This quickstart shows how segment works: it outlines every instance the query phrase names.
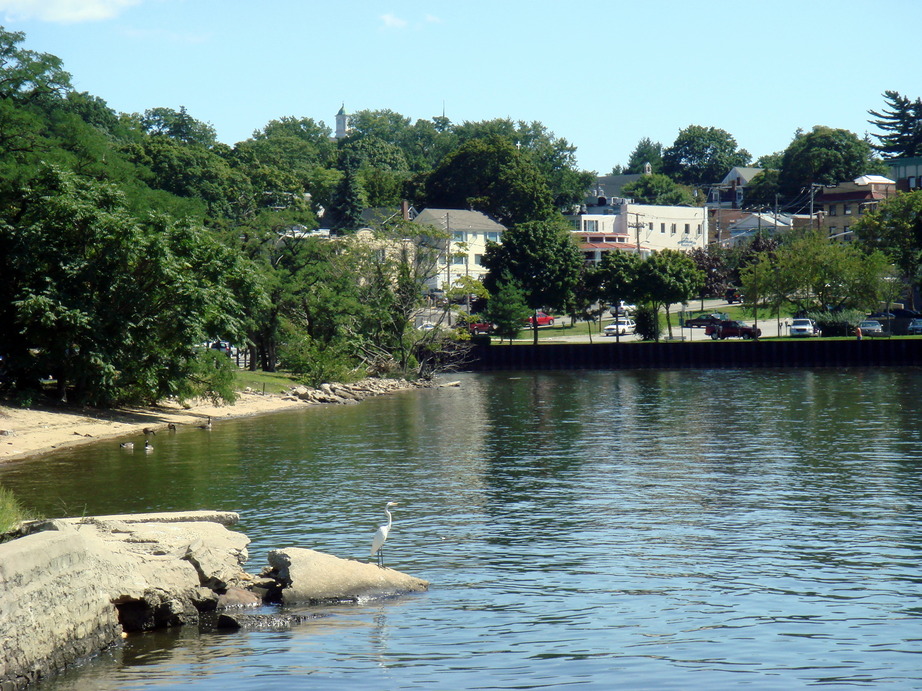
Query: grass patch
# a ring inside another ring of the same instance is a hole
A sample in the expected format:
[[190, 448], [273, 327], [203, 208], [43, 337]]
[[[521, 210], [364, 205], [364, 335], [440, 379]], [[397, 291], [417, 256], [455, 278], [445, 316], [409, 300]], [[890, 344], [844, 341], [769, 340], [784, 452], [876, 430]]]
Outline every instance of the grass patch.
[[10, 490], [0, 486], [0, 534], [7, 532], [23, 521], [39, 518], [23, 507], [18, 501]]
[[259, 370], [253, 371], [237, 369], [235, 385], [236, 389], [242, 391], [248, 387], [254, 391], [270, 393], [281, 393], [297, 383], [295, 375], [285, 372], [266, 372]]

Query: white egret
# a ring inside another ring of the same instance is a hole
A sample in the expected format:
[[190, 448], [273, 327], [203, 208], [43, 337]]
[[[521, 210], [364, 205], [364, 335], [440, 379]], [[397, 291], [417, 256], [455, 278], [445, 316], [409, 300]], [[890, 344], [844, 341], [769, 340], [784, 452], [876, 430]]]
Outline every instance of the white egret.
[[387, 502], [385, 510], [388, 520], [387, 524], [379, 527], [374, 535], [371, 547], [370, 557], [377, 555], [378, 566], [384, 568], [383, 555], [383, 546], [388, 536], [392, 523], [392, 516], [390, 511], [390, 507], [397, 506], [399, 502]]

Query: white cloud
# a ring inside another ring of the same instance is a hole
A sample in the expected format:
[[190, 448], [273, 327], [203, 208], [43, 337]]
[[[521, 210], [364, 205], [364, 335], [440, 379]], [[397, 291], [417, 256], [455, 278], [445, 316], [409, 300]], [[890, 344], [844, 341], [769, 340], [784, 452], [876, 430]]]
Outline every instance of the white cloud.
[[392, 29], [402, 29], [407, 26], [408, 22], [392, 14], [385, 14], [380, 17], [385, 28]]
[[0, 0], [0, 11], [5, 12], [7, 16], [19, 19], [31, 19], [59, 23], [74, 23], [105, 20], [113, 18], [129, 7], [139, 4], [142, 0]]
[[427, 14], [425, 18], [426, 23], [432, 23], [441, 24], [442, 20], [438, 17], [431, 15]]

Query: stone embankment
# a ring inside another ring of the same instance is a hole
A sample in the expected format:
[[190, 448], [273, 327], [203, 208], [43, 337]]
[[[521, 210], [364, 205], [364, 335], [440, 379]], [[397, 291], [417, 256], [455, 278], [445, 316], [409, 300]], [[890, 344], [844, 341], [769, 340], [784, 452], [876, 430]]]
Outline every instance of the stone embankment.
[[310, 403], [323, 403], [354, 404], [370, 397], [383, 395], [424, 385], [420, 383], [412, 383], [403, 379], [386, 379], [368, 378], [351, 384], [333, 383], [324, 383], [318, 388], [303, 386], [292, 387], [287, 393], [288, 397]]
[[309, 614], [253, 614], [240, 611], [266, 602], [319, 603], [356, 600], [427, 590], [428, 582], [398, 572], [297, 547], [273, 551], [269, 566], [259, 575], [251, 575], [242, 569], [248, 558], [248, 536], [229, 529], [239, 518], [233, 512], [195, 512], [87, 517], [24, 523], [13, 540], [0, 545], [0, 690], [19, 689], [66, 666], [118, 643], [125, 635], [161, 627], [195, 624], [208, 631], [217, 628], [281, 629], [313, 616]]

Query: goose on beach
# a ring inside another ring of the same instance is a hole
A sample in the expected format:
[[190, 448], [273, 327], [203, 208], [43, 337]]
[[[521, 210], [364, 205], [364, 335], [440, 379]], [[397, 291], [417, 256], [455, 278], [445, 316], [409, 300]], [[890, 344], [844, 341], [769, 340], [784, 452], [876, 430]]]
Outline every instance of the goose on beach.
[[147, 436], [151, 436], [156, 435], [156, 430], [152, 428], [147, 427], [142, 430], [144, 435]]
[[169, 423], [168, 426], [168, 430], [174, 432], [176, 431], [176, 425], [173, 423]]

